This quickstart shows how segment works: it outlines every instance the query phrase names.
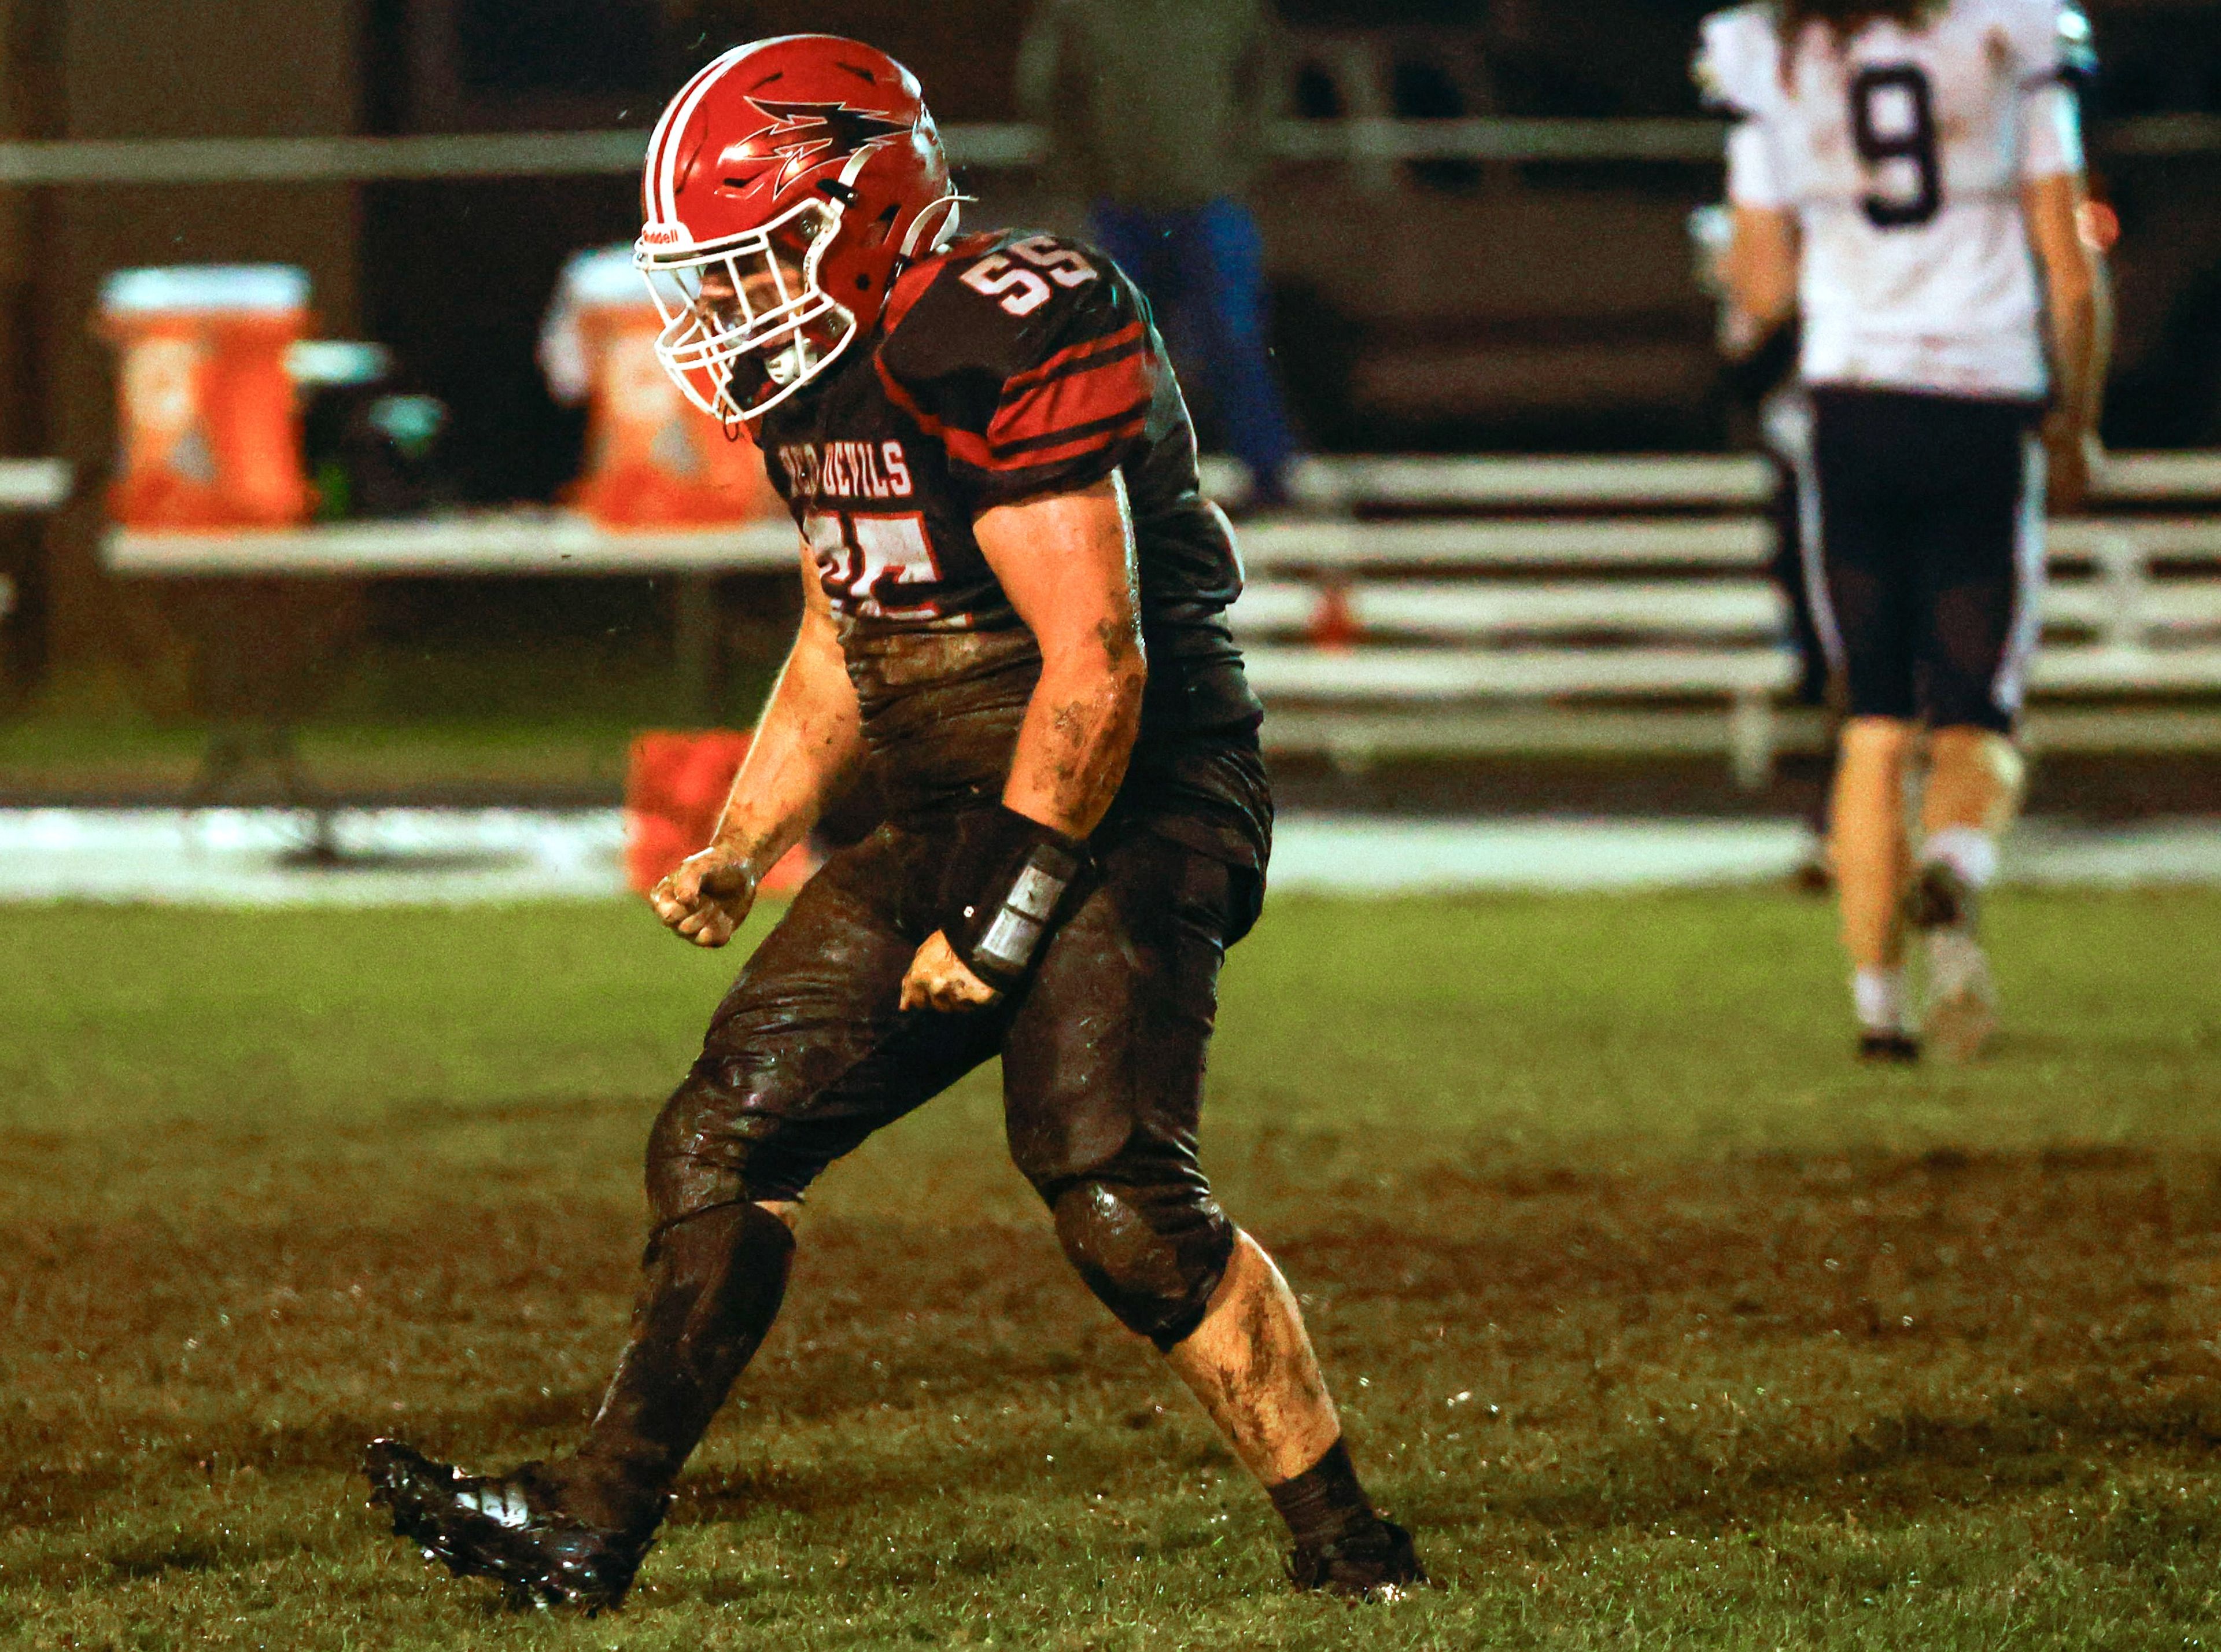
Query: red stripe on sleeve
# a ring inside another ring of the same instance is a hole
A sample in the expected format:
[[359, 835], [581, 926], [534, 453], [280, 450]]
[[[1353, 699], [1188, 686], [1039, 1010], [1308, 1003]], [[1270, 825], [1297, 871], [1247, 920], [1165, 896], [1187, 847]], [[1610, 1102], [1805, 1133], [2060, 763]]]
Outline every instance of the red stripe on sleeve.
[[1136, 353], [1098, 366], [1067, 373], [1012, 397], [1007, 392], [987, 430], [988, 442], [998, 449], [1130, 415], [1147, 406], [1155, 392], [1150, 363], [1146, 354]]
[[1057, 353], [1034, 368], [1010, 378], [1005, 383], [1005, 395], [1039, 384], [1068, 370], [1086, 360], [1139, 341], [1142, 334], [1142, 324], [1138, 321], [1100, 338], [1086, 341]]
[[982, 467], [1005, 473], [1063, 463], [1109, 449], [1141, 434], [1146, 429], [1146, 410], [1136, 410], [1134, 416], [1115, 426], [1096, 430], [1067, 442], [1013, 454], [998, 454]]

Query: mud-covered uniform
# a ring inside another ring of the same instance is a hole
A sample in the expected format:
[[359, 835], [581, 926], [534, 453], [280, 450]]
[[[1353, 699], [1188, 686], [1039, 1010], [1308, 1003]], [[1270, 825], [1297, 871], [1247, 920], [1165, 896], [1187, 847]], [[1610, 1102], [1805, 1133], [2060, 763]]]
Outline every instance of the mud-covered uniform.
[[[1255, 735], [1261, 716], [1224, 617], [1242, 575], [1225, 518], [1199, 496], [1192, 427], [1143, 299], [1116, 267], [1093, 250], [1040, 235], [968, 237], [905, 272], [879, 328], [762, 422], [766, 462], [804, 534], [834, 610], [886, 822], [827, 862], [753, 956], [715, 1016], [700, 1058], [660, 1117], [649, 1149], [649, 1190], [660, 1227], [723, 1204], [797, 1198], [828, 1163], [992, 1056], [1002, 1055], [1011, 1155], [1054, 1212], [1060, 1240], [1089, 1283], [1127, 1324], [1168, 1347], [1195, 1327], [1233, 1242], [1196, 1160], [1195, 1136], [1221, 954], [1255, 918], [1270, 843], [1271, 802]], [[1148, 680], [1132, 763], [1028, 986], [988, 1009], [964, 1015], [897, 1008], [900, 981], [922, 942], [951, 923], [948, 874], [963, 841], [999, 804], [1041, 662], [1038, 649], [978, 548], [973, 522], [995, 506], [1083, 487], [1122, 474], [1134, 520]]]

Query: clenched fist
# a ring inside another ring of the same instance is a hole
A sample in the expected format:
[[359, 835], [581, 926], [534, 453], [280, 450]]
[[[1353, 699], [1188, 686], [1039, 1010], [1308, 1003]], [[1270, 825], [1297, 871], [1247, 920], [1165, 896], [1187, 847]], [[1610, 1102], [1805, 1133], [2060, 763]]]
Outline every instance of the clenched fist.
[[699, 947], [713, 948], [724, 946], [745, 921], [757, 892], [758, 877], [740, 853], [715, 845], [690, 856], [649, 892], [648, 900], [665, 925]]
[[958, 957], [943, 932], [936, 930], [918, 949], [902, 982], [899, 1009], [925, 1008], [946, 1013], [960, 1013], [987, 1006], [999, 996], [996, 990], [980, 979]]

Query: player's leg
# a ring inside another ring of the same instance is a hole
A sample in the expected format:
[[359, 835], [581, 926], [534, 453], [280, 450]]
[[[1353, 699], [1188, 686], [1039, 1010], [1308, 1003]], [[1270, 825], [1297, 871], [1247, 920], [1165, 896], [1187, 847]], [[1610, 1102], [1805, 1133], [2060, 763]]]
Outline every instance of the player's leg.
[[1950, 468], [1955, 482], [1944, 509], [1938, 510], [1923, 560], [1931, 579], [1931, 629], [1925, 666], [1932, 735], [1918, 873], [1907, 902], [1907, 917], [1923, 936], [1929, 973], [1924, 1036], [1945, 1056], [1966, 1060], [1978, 1052], [1995, 1027], [1997, 993], [1978, 930], [1980, 897], [1996, 874], [2000, 839], [2018, 813], [2024, 786], [2024, 762], [2012, 736], [2025, 666], [2036, 638], [2043, 573], [2042, 452], [2015, 409], [1976, 404], [1960, 410]]
[[1188, 216], [1179, 250], [1186, 265], [1186, 282], [1196, 297], [1203, 362], [1231, 452], [1247, 466], [1254, 482], [1249, 508], [1273, 508], [1287, 504], [1297, 443], [1270, 352], [1262, 239], [1248, 207], [1236, 200], [1220, 197]]
[[647, 1155], [653, 1228], [629, 1343], [585, 1439], [570, 1456], [494, 1478], [464, 1477], [390, 1441], [373, 1448], [370, 1474], [397, 1526], [460, 1574], [489, 1575], [540, 1601], [597, 1608], [621, 1599], [668, 1503], [669, 1487], [772, 1324], [783, 1298], [793, 1241], [785, 1217], [824, 1166], [994, 1053], [998, 1018], [899, 1013], [894, 1005], [943, 859], [929, 841], [884, 829], [829, 860], [754, 954], [714, 1017], [700, 1057], [657, 1119]]
[[1812, 454], [1812, 416], [1809, 397], [1799, 387], [1774, 391], [1761, 410], [1766, 454], [1774, 479], [1768, 514], [1773, 535], [1772, 574], [1787, 608], [1789, 637], [1799, 663], [1795, 704], [1822, 711], [1825, 716], [1824, 754], [1805, 811], [1811, 847], [1794, 875], [1795, 886], [1806, 892], [1826, 895], [1834, 885], [1827, 853], [1839, 730], [1836, 705], [1840, 649], [1823, 635], [1817, 586], [1821, 577], [1817, 528], [1817, 499]]
[[1909, 566], [1908, 525], [1899, 490], [1905, 478], [1897, 422], [1906, 416], [1905, 397], [1830, 391], [1815, 396], [1816, 524], [1822, 578], [1813, 585], [1817, 617], [1840, 652], [1845, 710], [1830, 804], [1830, 858], [1837, 888], [1842, 943], [1852, 969], [1852, 993], [1862, 1057], [1906, 1060], [1918, 1053], [1908, 1029], [1900, 902], [1911, 867], [1905, 816], [1905, 771], [1914, 745], [1915, 671], [1919, 638], [1918, 587]]
[[1929, 771], [1922, 806], [1922, 867], [1945, 867], [1970, 887], [1980, 891], [1994, 879], [1999, 840], [2017, 818], [2025, 788], [2025, 760], [2011, 735], [1984, 725], [1962, 723], [1937, 728], [1930, 738]]
[[1201, 1403], [1282, 1516], [1294, 1541], [1289, 1575], [1298, 1586], [1365, 1598], [1391, 1599], [1428, 1580], [1409, 1534], [1375, 1509], [1357, 1474], [1293, 1294], [1271, 1259], [1250, 1236], [1238, 1231], [1226, 1272], [1195, 1331], [1165, 1351], [1168, 1363]]
[[1861, 1031], [1880, 1036], [1905, 1031], [1902, 976], [1904, 949], [1899, 907], [1911, 860], [1905, 825], [1905, 776], [1917, 733], [1908, 720], [1879, 716], [1853, 716], [1842, 729], [1831, 805], [1833, 832], [1830, 855], [1839, 894], [1842, 942], [1854, 972], [1854, 997]]
[[1125, 1325], [1155, 1342], [1271, 1496], [1294, 1534], [1298, 1582], [1354, 1594], [1389, 1592], [1424, 1580], [1407, 1535], [1378, 1514], [1357, 1479], [1294, 1298], [1264, 1251], [1229, 1221], [1213, 1199], [1195, 1155], [1204, 1061], [1215, 1019], [1217, 973], [1224, 948], [1254, 918], [1254, 876], [1161, 838], [1135, 832], [1107, 848], [1078, 908], [1060, 930], [1011, 1025], [1004, 1047], [1007, 1120], [1014, 1158], [1051, 1208], [1062, 1246], [1085, 1282]]

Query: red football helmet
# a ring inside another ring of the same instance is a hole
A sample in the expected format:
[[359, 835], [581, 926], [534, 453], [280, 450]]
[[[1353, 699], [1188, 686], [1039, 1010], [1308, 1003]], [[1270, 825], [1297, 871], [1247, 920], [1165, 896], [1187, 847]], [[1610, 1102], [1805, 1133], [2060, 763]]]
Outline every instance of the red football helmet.
[[692, 404], [729, 423], [757, 416], [800, 389], [876, 322], [904, 261], [953, 235], [958, 211], [944, 151], [915, 76], [885, 53], [853, 40], [805, 34], [766, 40], [729, 50], [697, 72], [662, 113], [650, 140], [643, 175], [643, 227], [634, 253], [666, 324], [655, 347], [663, 364]]

